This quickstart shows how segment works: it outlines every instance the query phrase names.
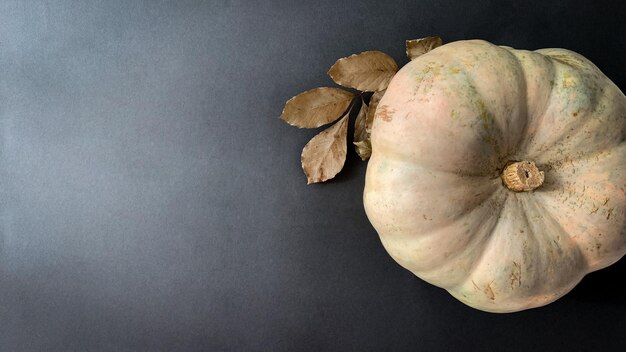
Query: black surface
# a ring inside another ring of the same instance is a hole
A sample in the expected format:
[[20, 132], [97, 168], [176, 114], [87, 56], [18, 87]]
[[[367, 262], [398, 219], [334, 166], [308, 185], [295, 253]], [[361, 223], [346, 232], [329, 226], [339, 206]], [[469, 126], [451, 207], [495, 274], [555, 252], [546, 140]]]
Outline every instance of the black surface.
[[337, 58], [367, 50], [383, 50], [404, 65], [404, 39], [440, 34], [446, 42], [477, 37], [519, 48], [565, 47], [581, 53], [598, 65], [623, 91], [626, 87], [626, 12], [620, 2], [588, 1], [408, 1], [389, 3], [381, 1], [258, 1], [0, 1], [0, 205], [0, 351], [418, 351], [626, 350], [626, 289], [620, 284], [626, 273], [625, 260], [608, 269], [588, 276], [574, 291], [548, 307], [507, 315], [486, 314], [464, 306], [442, 290], [425, 283], [394, 263], [384, 250], [363, 211], [361, 199], [365, 167], [351, 152], [345, 170], [330, 184], [307, 186], [300, 167], [300, 149], [317, 131], [295, 129], [277, 119], [287, 98], [310, 88], [333, 84], [324, 73]]

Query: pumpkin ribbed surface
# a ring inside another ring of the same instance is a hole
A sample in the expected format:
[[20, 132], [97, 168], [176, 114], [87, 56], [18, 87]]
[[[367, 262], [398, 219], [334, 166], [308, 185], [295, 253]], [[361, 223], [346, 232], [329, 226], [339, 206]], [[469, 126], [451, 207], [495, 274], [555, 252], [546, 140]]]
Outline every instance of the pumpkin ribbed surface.
[[[450, 43], [424, 54], [403, 67], [394, 77], [378, 106], [372, 128], [372, 155], [367, 169], [364, 201], [366, 212], [387, 251], [398, 263], [426, 281], [443, 288], [468, 305], [485, 311], [510, 312], [544, 305], [566, 294], [589, 272], [608, 266], [626, 253], [626, 97], [596, 66], [580, 55], [564, 49], [520, 50], [497, 46], [484, 41], [473, 40]], [[531, 192], [514, 192], [503, 185], [501, 174], [507, 163], [530, 160], [546, 175], [543, 184]]]

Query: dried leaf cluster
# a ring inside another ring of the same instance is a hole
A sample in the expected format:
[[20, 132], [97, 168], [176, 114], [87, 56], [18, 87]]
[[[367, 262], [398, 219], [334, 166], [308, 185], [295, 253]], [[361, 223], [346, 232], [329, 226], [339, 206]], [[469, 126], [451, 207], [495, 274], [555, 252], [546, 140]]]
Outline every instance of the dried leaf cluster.
[[[356, 106], [357, 99], [361, 99], [361, 106], [354, 124], [354, 140], [355, 150], [362, 160], [367, 160], [371, 154], [370, 133], [377, 106], [391, 80], [398, 70], [398, 64], [388, 55], [379, 51], [368, 51], [338, 59], [328, 72], [329, 76], [339, 85], [359, 91], [355, 93], [341, 88], [329, 87], [315, 88], [302, 93], [288, 100], [280, 117], [289, 124], [301, 128], [315, 128], [336, 122], [312, 138], [304, 147], [301, 157], [302, 167], [309, 184], [323, 182], [333, 178], [343, 167], [346, 159], [348, 123], [351, 109]], [[411, 60], [441, 45], [441, 37], [427, 37], [406, 42], [406, 53]], [[363, 99], [363, 92], [373, 92], [368, 105]]]

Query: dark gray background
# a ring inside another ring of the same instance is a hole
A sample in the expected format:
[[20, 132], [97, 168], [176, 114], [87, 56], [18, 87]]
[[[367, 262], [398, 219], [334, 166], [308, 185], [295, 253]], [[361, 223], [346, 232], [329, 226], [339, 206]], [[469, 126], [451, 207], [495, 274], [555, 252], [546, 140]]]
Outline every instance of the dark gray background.
[[285, 101], [301, 91], [333, 83], [324, 73], [337, 58], [366, 50], [384, 50], [404, 65], [404, 40], [438, 34], [446, 41], [477, 38], [521, 48], [563, 47], [578, 51], [596, 63], [623, 91], [626, 87], [626, 13], [619, 1], [400, 1], [309, 1], [0, 1], [0, 232], [0, 351], [224, 351], [541, 350], [626, 350], [626, 289], [620, 284], [626, 273], [626, 262], [588, 276], [573, 292], [550, 306], [514, 314], [496, 315], [470, 309], [396, 265], [384, 251], [362, 208], [361, 195], [366, 165], [350, 153], [345, 170], [329, 184], [307, 186], [299, 161], [301, 147], [318, 131], [294, 129], [278, 119]]

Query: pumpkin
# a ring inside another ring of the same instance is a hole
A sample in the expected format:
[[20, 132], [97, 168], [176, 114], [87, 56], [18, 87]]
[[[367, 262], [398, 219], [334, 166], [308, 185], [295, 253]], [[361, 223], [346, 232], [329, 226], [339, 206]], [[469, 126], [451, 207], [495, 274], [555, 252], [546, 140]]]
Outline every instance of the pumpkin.
[[490, 312], [512, 312], [545, 305], [566, 294], [588, 273], [612, 265], [626, 253], [626, 97], [595, 65], [581, 55], [564, 49], [518, 50], [478, 40], [448, 43], [412, 60], [393, 77], [377, 108], [371, 130], [372, 155], [367, 168], [364, 195], [365, 210], [384, 247], [395, 261], [427, 282], [445, 289], [456, 298], [471, 307]]

